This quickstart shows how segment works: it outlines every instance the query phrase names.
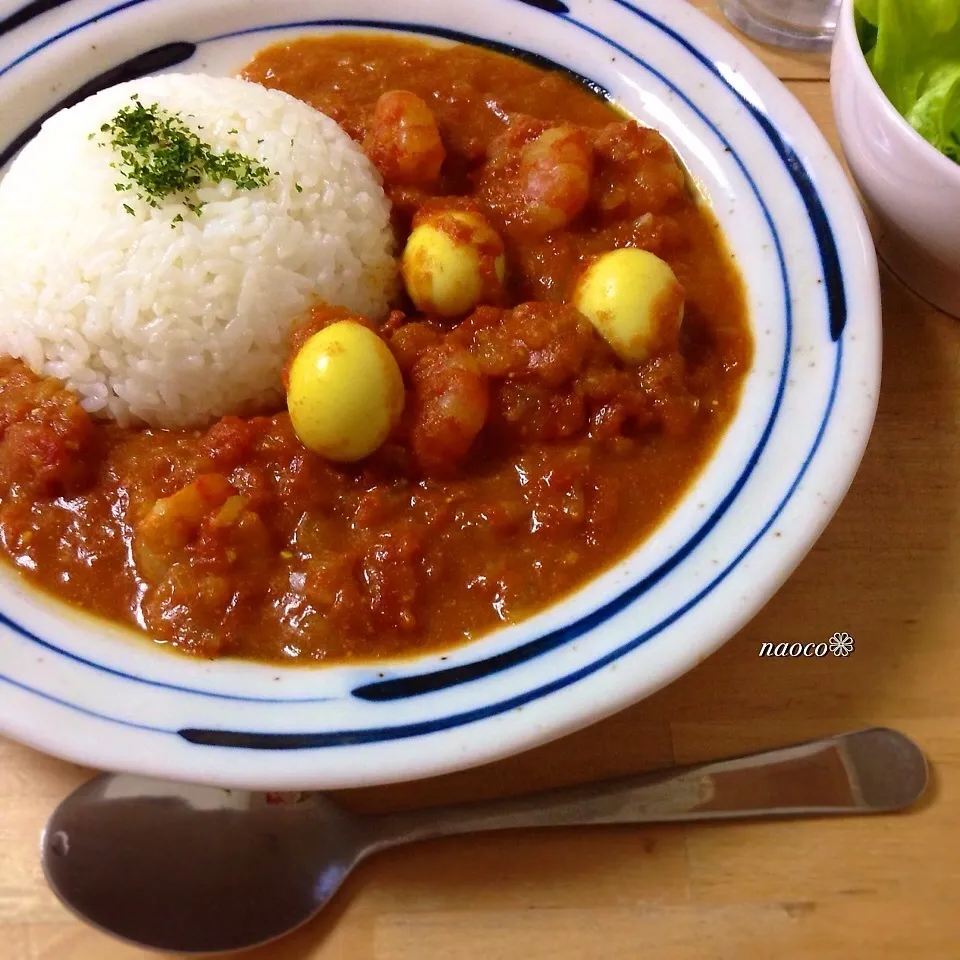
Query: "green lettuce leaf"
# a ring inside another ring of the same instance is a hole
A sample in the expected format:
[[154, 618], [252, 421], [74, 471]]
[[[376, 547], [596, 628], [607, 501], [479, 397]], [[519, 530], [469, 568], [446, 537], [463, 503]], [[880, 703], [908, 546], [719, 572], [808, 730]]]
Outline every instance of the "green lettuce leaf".
[[945, 155], [960, 163], [960, 0], [855, 0], [855, 14], [858, 36], [869, 66], [882, 90], [894, 106], [921, 135]]
[[950, 158], [960, 163], [960, 61], [952, 64], [948, 63], [942, 65], [933, 72], [919, 98], [906, 114], [906, 118], [921, 135]]

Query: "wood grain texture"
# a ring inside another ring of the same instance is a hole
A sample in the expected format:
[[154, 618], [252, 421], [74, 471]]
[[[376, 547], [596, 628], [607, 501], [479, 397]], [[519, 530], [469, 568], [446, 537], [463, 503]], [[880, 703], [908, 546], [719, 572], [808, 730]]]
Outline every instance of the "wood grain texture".
[[[687, 827], [570, 829], [436, 841], [375, 857], [352, 877], [326, 914], [279, 944], [243, 955], [251, 960], [622, 960], [905, 960], [957, 960], [959, 870], [956, 835], [960, 824], [960, 646], [955, 639], [960, 610], [960, 324], [924, 305], [884, 272], [884, 377], [876, 426], [860, 472], [832, 524], [794, 575], [754, 621], [709, 660], [656, 696], [584, 732], [492, 766], [422, 783], [343, 794], [341, 800], [358, 810], [374, 811], [522, 792], [770, 746], [868, 724], [894, 725], [916, 738], [933, 763], [936, 784], [930, 799], [910, 814], [874, 819]], [[80, 925], [61, 908], [43, 883], [37, 860], [38, 833], [55, 802], [89, 774], [16, 745], [0, 742], [0, 960], [144, 960], [155, 955], [125, 946]], [[822, 640], [843, 629], [856, 638], [856, 653], [848, 659], [760, 659], [761, 642]], [[790, 85], [836, 147], [827, 85], [819, 79]], [[766, 61], [784, 78], [825, 76], [811, 59], [764, 53]]]

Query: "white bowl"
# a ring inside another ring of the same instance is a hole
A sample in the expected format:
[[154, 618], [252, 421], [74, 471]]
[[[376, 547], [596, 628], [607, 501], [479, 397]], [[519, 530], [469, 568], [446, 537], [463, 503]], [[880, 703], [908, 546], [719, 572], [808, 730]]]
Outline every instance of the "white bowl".
[[[53, 754], [96, 767], [253, 788], [337, 788], [434, 775], [503, 757], [583, 727], [652, 693], [703, 660], [748, 621], [782, 584], [824, 529], [854, 477], [872, 425], [880, 380], [880, 312], [876, 258], [858, 199], [822, 135], [793, 97], [738, 41], [686, 4], [648, 0], [487, 0], [483, 5], [432, 0], [275, 0], [269, 4], [212, 0], [72, 0], [25, 22], [0, 24], [0, 88], [4, 137], [11, 141], [76, 87], [153, 47], [149, 68], [230, 73], [268, 42], [310, 31], [403, 29], [436, 38], [479, 38], [538, 53], [597, 82], [631, 113], [662, 130], [678, 151], [720, 220], [747, 284], [756, 355], [741, 406], [710, 463], [651, 541], [587, 587], [540, 615], [442, 656], [371, 666], [285, 669], [251, 663], [203, 662], [171, 655], [118, 629], [80, 617], [30, 589], [7, 567], [0, 568], [0, 730]], [[0, 16], [15, 12], [20, 0], [2, 0]]]
[[831, 87], [836, 120], [843, 151], [853, 176], [877, 220], [877, 249], [885, 263], [908, 287], [935, 306], [960, 318], [960, 166], [924, 140], [896, 110], [872, 75], [861, 48], [855, 28], [853, 0], [844, 0], [833, 48], [831, 66]]

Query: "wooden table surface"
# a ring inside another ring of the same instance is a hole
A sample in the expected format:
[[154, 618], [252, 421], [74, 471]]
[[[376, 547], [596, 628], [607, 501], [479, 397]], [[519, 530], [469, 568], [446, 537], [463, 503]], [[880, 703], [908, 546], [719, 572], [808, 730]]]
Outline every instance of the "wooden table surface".
[[[755, 620], [711, 659], [658, 695], [587, 731], [493, 766], [426, 782], [342, 795], [355, 809], [380, 810], [516, 793], [767, 747], [866, 725], [894, 725], [918, 740], [933, 764], [935, 789], [914, 812], [881, 818], [689, 827], [572, 829], [442, 840], [384, 854], [360, 867], [325, 914], [283, 942], [245, 955], [250, 960], [513, 960], [619, 960], [773, 960], [956, 960], [960, 955], [960, 845], [960, 589], [960, 323], [935, 312], [884, 272], [884, 377], [876, 426], [859, 475], [830, 527], [801, 567]], [[91, 773], [0, 740], [0, 960], [130, 960], [155, 956], [111, 940], [73, 920], [45, 887], [37, 859], [38, 834], [54, 804]], [[837, 148], [825, 59], [754, 48], [797, 95]], [[763, 641], [818, 641], [845, 630], [856, 639], [856, 652], [847, 659], [760, 659]], [[697, 3], [719, 20], [710, 0]]]

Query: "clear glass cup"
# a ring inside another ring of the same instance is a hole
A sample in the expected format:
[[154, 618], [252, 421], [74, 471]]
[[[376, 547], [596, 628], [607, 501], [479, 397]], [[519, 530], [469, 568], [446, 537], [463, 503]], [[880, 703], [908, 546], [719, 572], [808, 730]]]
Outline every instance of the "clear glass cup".
[[825, 51], [830, 48], [838, 17], [841, 0], [717, 0], [718, 6], [730, 22], [740, 30], [758, 41], [772, 45], [797, 50]]

